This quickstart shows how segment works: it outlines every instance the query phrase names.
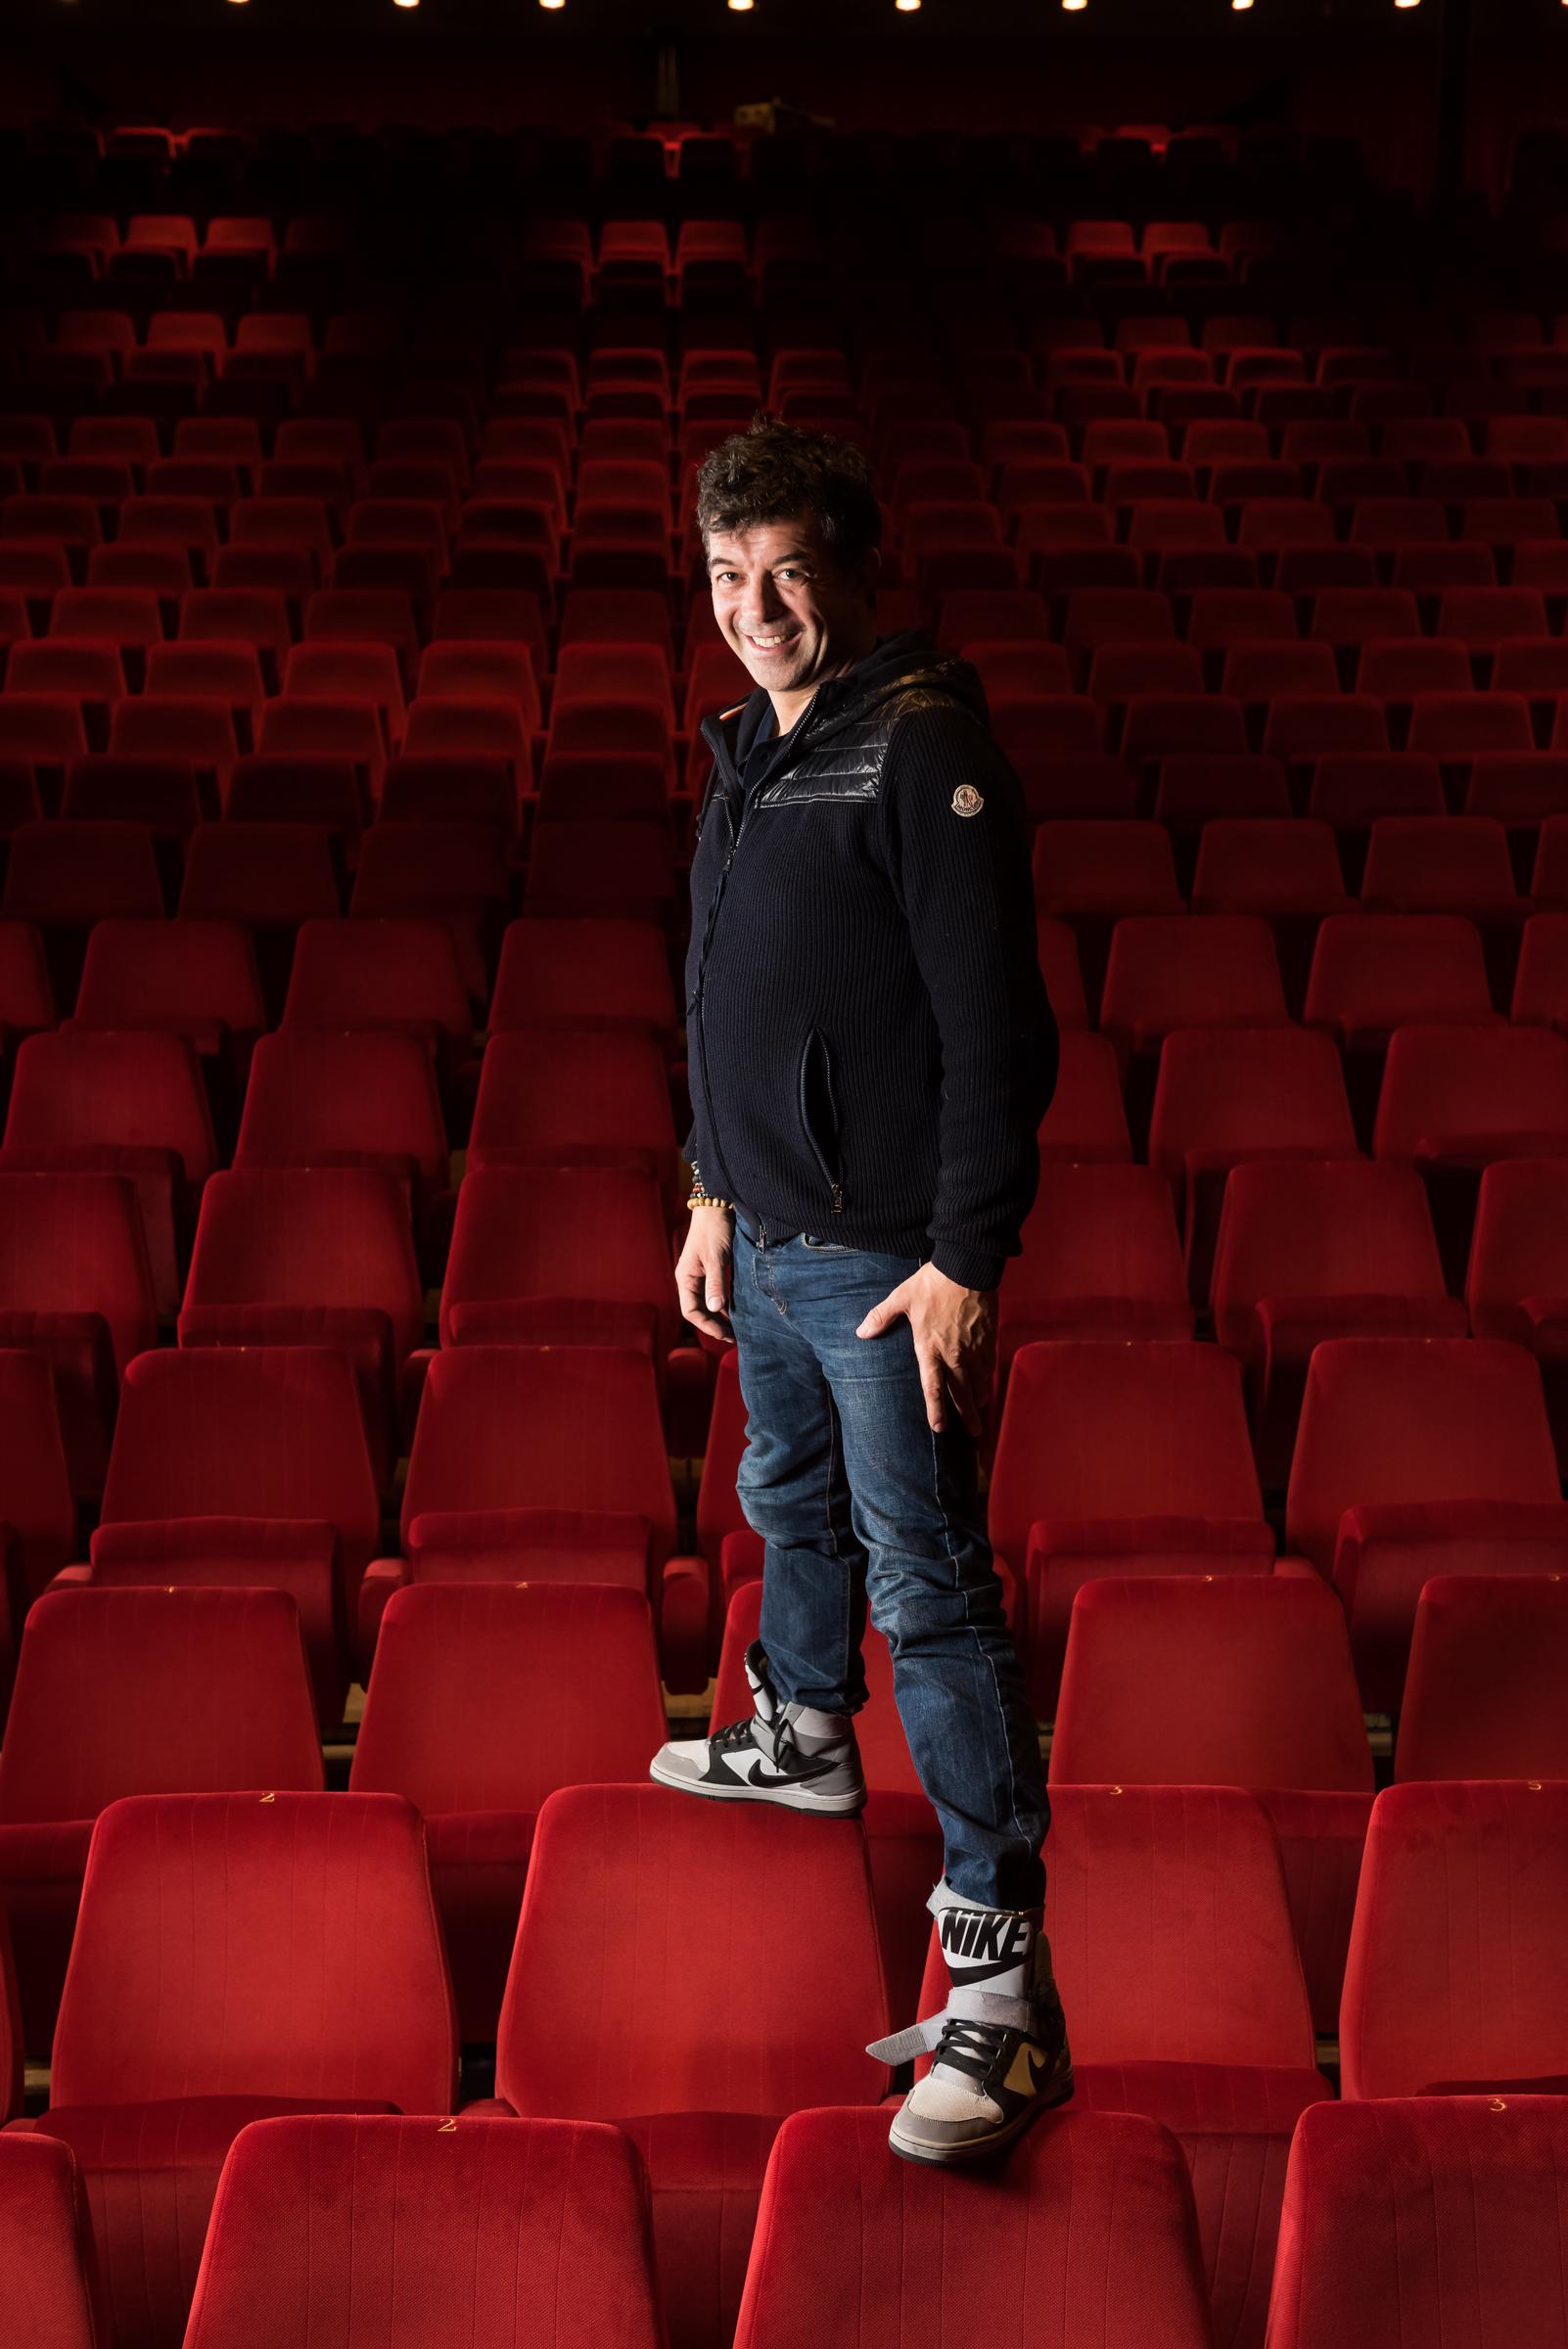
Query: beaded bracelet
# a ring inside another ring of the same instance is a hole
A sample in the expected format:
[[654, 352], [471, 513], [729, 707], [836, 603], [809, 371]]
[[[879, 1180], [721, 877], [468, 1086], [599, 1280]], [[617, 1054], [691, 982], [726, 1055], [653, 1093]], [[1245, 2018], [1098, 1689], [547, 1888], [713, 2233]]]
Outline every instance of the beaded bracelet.
[[714, 1206], [733, 1212], [734, 1202], [703, 1192], [694, 1192], [688, 1196], [685, 1205], [690, 1209], [700, 1206]]

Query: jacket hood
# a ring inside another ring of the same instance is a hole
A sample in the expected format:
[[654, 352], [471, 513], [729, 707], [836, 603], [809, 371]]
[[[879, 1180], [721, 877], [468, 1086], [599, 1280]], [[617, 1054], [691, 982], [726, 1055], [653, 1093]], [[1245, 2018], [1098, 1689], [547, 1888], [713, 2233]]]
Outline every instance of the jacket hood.
[[[909, 629], [879, 638], [869, 654], [843, 675], [820, 685], [809, 707], [801, 740], [816, 746], [844, 725], [859, 722], [884, 702], [909, 691], [941, 696], [966, 708], [989, 730], [991, 719], [981, 677], [971, 662], [941, 652], [927, 629]], [[701, 731], [719, 761], [732, 767], [745, 760], [767, 707], [766, 689], [758, 686], [738, 710], [704, 720]]]

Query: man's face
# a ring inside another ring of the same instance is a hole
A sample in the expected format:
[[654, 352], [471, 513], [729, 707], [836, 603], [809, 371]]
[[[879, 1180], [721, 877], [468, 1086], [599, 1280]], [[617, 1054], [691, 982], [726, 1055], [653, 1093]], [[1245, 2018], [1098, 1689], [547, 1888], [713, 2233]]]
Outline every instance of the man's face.
[[847, 570], [823, 545], [813, 517], [804, 516], [710, 536], [708, 567], [715, 617], [724, 638], [756, 682], [776, 696], [809, 695], [820, 681], [862, 656], [874, 639], [873, 596], [877, 564], [874, 556], [861, 566]]

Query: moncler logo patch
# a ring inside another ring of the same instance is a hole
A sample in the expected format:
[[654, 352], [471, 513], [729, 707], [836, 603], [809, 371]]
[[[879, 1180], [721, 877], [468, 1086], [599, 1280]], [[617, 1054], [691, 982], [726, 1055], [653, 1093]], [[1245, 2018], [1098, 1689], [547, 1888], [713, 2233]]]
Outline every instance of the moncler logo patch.
[[951, 801], [952, 811], [961, 816], [968, 817], [977, 814], [984, 806], [983, 795], [972, 785], [964, 784], [956, 788]]

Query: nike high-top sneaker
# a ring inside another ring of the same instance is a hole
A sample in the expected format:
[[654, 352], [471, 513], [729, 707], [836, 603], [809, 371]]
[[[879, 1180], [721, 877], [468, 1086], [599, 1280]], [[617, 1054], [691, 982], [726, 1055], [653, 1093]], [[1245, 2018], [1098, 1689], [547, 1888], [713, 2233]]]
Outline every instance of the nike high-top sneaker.
[[799, 1704], [781, 1704], [767, 1676], [765, 1655], [760, 1641], [753, 1641], [745, 1654], [745, 1671], [754, 1696], [754, 1714], [701, 1738], [668, 1742], [650, 1765], [650, 1775], [662, 1784], [701, 1796], [729, 1801], [764, 1802], [826, 1817], [852, 1817], [864, 1807], [866, 1791], [852, 1721]]
[[1071, 2054], [1040, 1911], [991, 1910], [952, 1891], [943, 1880], [926, 1904], [937, 1918], [950, 1984], [947, 2005], [937, 2017], [869, 2047], [870, 2055], [895, 2066], [930, 2051], [935, 2062], [905, 2097], [890, 2128], [893, 2150], [913, 2161], [945, 2165], [984, 2156], [1008, 2144], [1041, 2112], [1066, 2100], [1074, 2093]]

